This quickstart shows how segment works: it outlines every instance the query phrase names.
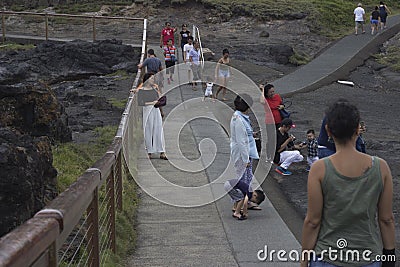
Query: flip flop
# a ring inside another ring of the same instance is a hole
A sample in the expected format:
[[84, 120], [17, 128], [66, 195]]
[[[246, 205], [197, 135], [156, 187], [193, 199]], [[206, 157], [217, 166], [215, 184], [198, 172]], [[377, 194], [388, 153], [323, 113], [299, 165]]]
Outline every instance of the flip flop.
[[237, 216], [236, 216], [233, 214], [232, 213], [232, 217], [238, 220], [246, 220], [247, 218], [247, 217], [243, 215]]
[[261, 210], [263, 209], [258, 206], [250, 206], [252, 207], [248, 207], [248, 210]]

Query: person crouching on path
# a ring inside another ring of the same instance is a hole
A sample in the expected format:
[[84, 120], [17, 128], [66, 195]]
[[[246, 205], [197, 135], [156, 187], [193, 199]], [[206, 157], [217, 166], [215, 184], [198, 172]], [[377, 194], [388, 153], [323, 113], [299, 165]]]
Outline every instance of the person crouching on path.
[[285, 176], [293, 174], [287, 170], [292, 163], [299, 162], [303, 161], [303, 157], [298, 150], [303, 149], [303, 144], [297, 145], [294, 144], [295, 137], [292, 135], [289, 136], [288, 132], [292, 127], [293, 123], [291, 119], [285, 117], [282, 121], [280, 126], [277, 131], [277, 136], [276, 151], [274, 159], [274, 163], [280, 165], [274, 170], [278, 173]]

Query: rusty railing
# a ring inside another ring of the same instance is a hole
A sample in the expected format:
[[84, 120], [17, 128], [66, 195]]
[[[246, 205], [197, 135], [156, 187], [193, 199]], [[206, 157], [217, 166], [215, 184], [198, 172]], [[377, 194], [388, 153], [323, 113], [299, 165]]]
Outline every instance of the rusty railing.
[[[79, 177], [76, 182], [63, 192], [43, 209], [37, 212], [35, 216], [0, 239], [0, 266], [56, 266], [60, 265], [77, 266], [101, 266], [109, 254], [116, 252], [116, 213], [122, 210], [123, 182], [123, 172], [129, 162], [129, 154], [124, 149], [124, 142], [131, 139], [126, 138], [135, 110], [135, 98], [131, 95], [121, 119], [116, 136], [105, 155]], [[123, 18], [131, 20], [139, 20], [143, 22], [141, 60], [143, 62], [146, 52], [146, 45], [147, 19]], [[141, 73], [139, 69], [132, 87], [137, 86]], [[2, 11], [3, 20], [5, 15], [10, 13]], [[3, 39], [5, 35], [5, 28], [3, 28]]]

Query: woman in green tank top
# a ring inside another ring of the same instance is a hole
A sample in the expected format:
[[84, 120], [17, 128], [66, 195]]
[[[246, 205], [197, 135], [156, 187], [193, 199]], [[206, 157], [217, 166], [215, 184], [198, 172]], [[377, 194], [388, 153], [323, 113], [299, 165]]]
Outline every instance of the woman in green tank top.
[[[392, 207], [393, 185], [391, 172], [386, 162], [382, 159], [358, 152], [355, 148], [355, 144], [359, 131], [360, 114], [357, 108], [345, 100], [339, 100], [327, 109], [326, 114], [327, 123], [326, 128], [329, 136], [333, 138], [336, 145], [336, 153], [313, 164], [308, 177], [308, 208], [303, 227], [302, 240], [303, 256], [301, 266], [306, 267], [310, 260], [310, 266], [366, 266], [370, 267], [381, 266], [395, 266], [395, 228]], [[389, 256], [389, 260], [381, 261], [383, 255]], [[307, 257], [312, 252], [314, 256]]]

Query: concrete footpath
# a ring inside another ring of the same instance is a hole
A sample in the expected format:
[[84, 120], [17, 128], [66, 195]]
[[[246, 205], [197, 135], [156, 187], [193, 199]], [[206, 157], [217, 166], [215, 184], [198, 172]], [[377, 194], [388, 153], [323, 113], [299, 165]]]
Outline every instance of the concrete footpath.
[[[170, 189], [170, 184], [164, 180], [153, 180], [159, 173], [170, 182], [185, 187], [201, 187], [209, 183], [214, 182], [206, 196], [218, 196], [223, 189], [223, 181], [217, 178], [222, 175], [229, 165], [229, 146], [228, 127], [231, 114], [225, 111], [219, 102], [201, 102], [203, 90], [193, 91], [189, 85], [182, 85], [169, 92], [167, 106], [163, 109], [166, 114], [173, 112], [175, 107], [182, 103], [175, 122], [170, 122], [173, 128], [180, 129], [178, 137], [174, 131], [166, 130], [167, 152], [170, 162], [157, 159], [148, 160], [142, 145], [138, 166], [138, 181], [144, 186], [140, 190], [140, 203], [138, 212], [136, 229], [138, 234], [137, 249], [127, 262], [127, 266], [299, 266], [298, 262], [278, 262], [276, 252], [272, 263], [268, 257], [265, 261], [258, 259], [266, 256], [261, 250], [268, 248], [268, 253], [282, 249], [293, 257], [300, 251], [300, 245], [288, 228], [268, 199], [261, 205], [262, 211], [249, 211], [249, 220], [239, 221], [232, 218], [231, 204], [227, 195], [217, 201], [191, 208], [184, 208], [165, 204], [159, 201], [179, 203], [181, 195]], [[287, 95], [297, 92], [312, 90], [340, 79], [344, 79], [349, 72], [359, 65], [385, 41], [400, 31], [400, 16], [391, 16], [388, 21], [388, 28], [376, 35], [371, 36], [368, 25], [366, 34], [348, 36], [329, 47], [314, 60], [290, 74], [272, 82], [280, 94]], [[266, 176], [271, 166], [261, 161], [258, 172]], [[168, 150], [168, 140], [176, 139], [180, 151]], [[202, 163], [205, 169], [200, 171], [181, 170]], [[195, 203], [199, 200], [198, 195], [190, 193], [183, 195]], [[205, 145], [207, 137], [212, 139], [216, 147]], [[212, 154], [216, 151], [211, 165], [205, 155]], [[263, 181], [256, 177], [254, 189]], [[152, 46], [158, 55], [162, 58], [160, 49]], [[206, 118], [193, 118], [193, 114], [200, 114]], [[193, 164], [183, 159], [182, 154], [189, 160], [193, 160]], [[183, 126], [179, 124], [179, 120], [188, 122]], [[171, 85], [179, 85], [175, 74], [176, 81]], [[201, 163], [197, 160], [200, 156], [202, 151]], [[199, 150], [202, 146], [208, 149]]]
[[369, 22], [365, 27], [366, 33], [357, 35], [353, 34], [347, 36], [338, 41], [325, 50], [317, 57], [309, 63], [305, 65], [293, 72], [279, 79], [272, 82], [278, 93], [284, 96], [288, 96], [294, 93], [310, 91], [314, 90], [322, 86], [329, 84], [338, 80], [345, 79], [352, 70], [363, 64], [365, 60], [378, 51], [380, 46], [386, 41], [396, 35], [400, 30], [400, 15], [389, 16], [387, 22], [387, 28], [382, 31], [378, 31], [379, 34], [371, 35]]

